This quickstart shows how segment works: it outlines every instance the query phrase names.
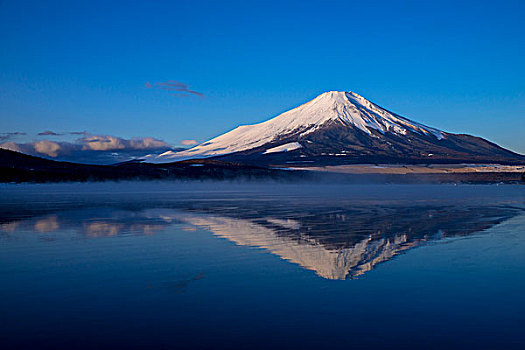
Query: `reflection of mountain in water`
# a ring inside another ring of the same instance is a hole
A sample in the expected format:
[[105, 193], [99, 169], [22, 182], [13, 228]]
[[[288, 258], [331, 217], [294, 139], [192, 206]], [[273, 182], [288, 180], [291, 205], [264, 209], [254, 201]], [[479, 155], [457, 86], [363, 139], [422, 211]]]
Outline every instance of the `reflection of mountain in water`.
[[[320, 243], [315, 239], [304, 236], [293, 237], [293, 234], [285, 235], [280, 235], [279, 231], [265, 226], [265, 225], [247, 220], [224, 217], [187, 214], [175, 216], [181, 220], [208, 229], [218, 236], [229, 240], [239, 245], [258, 247], [266, 249], [285, 260], [298, 264], [303, 267], [314, 271], [320, 276], [330, 279], [343, 279], [360, 275], [370, 270], [378, 263], [388, 260], [397, 253], [415, 246], [418, 242], [409, 242], [407, 235], [397, 235], [393, 237], [374, 240], [370, 238], [359, 241], [349, 248], [337, 249], [331, 249]], [[275, 224], [276, 219], [269, 219], [268, 223]]]
[[0, 226], [1, 231], [14, 233], [22, 230], [48, 233], [67, 228], [75, 229], [84, 236], [91, 237], [113, 236], [120, 234], [152, 234], [174, 224], [182, 224], [181, 229], [204, 228], [239, 245], [263, 248], [285, 260], [295, 263], [327, 279], [344, 279], [359, 276], [374, 268], [379, 263], [390, 260], [394, 256], [429, 241], [472, 234], [488, 228], [521, 213], [521, 209], [504, 206], [412, 205], [376, 205], [346, 202], [292, 201], [253, 200], [241, 201], [232, 200], [222, 201], [191, 200], [151, 206], [149, 210], [135, 203], [102, 208], [88, 208], [60, 211], [9, 222], [4, 221]]
[[245, 205], [239, 207], [207, 209], [208, 213], [197, 212], [183, 213], [178, 212], [171, 218], [210, 230], [216, 235], [241, 245], [263, 248], [282, 258], [314, 271], [320, 276], [330, 279], [343, 279], [357, 277], [374, 268], [377, 264], [389, 260], [394, 256], [427, 241], [467, 235], [484, 230], [516, 215], [520, 210], [507, 207], [401, 207], [355, 206], [351, 209], [313, 207], [297, 212], [290, 210], [285, 218], [269, 217], [271, 210], [266, 211], [267, 216], [260, 217]]

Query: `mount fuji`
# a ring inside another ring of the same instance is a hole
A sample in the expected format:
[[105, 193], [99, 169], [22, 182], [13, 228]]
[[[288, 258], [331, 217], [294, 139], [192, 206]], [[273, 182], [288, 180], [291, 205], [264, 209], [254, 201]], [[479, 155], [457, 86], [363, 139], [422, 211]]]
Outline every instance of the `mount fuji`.
[[482, 138], [464, 134], [453, 134], [429, 127], [391, 112], [352, 92], [331, 91], [322, 94], [310, 101], [300, 106], [259, 124], [239, 126], [233, 130], [187, 150], [176, 152], [169, 151], [147, 160], [159, 163], [195, 158], [209, 158], [247, 163], [280, 166], [300, 165], [304, 166], [379, 163], [480, 163], [525, 164], [525, 156], [512, 152]]

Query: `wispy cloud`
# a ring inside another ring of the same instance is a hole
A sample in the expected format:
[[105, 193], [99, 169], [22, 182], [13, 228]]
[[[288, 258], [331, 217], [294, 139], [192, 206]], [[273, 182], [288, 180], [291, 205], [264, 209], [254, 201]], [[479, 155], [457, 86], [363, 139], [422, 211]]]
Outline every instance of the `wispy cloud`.
[[64, 134], [54, 132], [54, 131], [47, 130], [42, 132], [41, 132], [36, 135], [43, 136], [60, 136]]
[[187, 96], [190, 94], [195, 95], [200, 97], [204, 97], [203, 93], [191, 90], [187, 84], [178, 81], [172, 80], [164, 82], [157, 82], [153, 83], [147, 82], [145, 84], [145, 88], [150, 89], [154, 89], [167, 91], [171, 95], [178, 97]]
[[181, 145], [188, 146], [195, 145], [199, 143], [195, 140], [182, 140], [181, 143]]
[[87, 135], [89, 134], [85, 131], [77, 131], [61, 132], [57, 132], [49, 130], [47, 130], [36, 134], [39, 136], [55, 136], [74, 135]]
[[12, 139], [13, 137], [25, 135], [27, 134], [24, 132], [20, 132], [16, 131], [18, 132], [12, 132], [0, 133], [0, 141], [4, 141]]

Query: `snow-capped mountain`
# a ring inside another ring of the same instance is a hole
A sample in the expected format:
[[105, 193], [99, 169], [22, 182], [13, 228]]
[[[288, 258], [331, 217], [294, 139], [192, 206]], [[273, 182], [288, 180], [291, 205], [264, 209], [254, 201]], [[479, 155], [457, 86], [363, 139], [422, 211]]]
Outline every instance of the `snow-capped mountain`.
[[525, 158], [485, 140], [477, 137], [447, 133], [397, 115], [373, 103], [353, 92], [330, 91], [322, 94], [309, 102], [262, 123], [240, 126], [229, 132], [187, 150], [176, 152], [169, 151], [156, 157], [153, 161], [164, 162], [193, 158], [218, 157], [222, 159], [272, 164], [306, 163], [305, 162], [327, 164], [414, 161], [421, 162], [476, 162], [513, 161], [524, 162]]

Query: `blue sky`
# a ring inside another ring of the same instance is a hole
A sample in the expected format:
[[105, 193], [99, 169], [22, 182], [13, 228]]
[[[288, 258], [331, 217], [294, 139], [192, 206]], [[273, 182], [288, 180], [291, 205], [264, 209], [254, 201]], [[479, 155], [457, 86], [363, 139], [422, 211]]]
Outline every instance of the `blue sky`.
[[[525, 1], [315, 1], [283, 1], [254, 2], [158, 1], [154, 2], [112, 1], [0, 1], [0, 24], [2, 49], [0, 53], [0, 132], [26, 132], [14, 141], [32, 141], [37, 133], [47, 130], [59, 132], [84, 131], [97, 135], [115, 135], [125, 138], [151, 136], [177, 146], [184, 139], [206, 140], [242, 124], [260, 122], [307, 101], [328, 90], [351, 90], [390, 110], [417, 121], [446, 131], [478, 135], [525, 154], [525, 27]], [[173, 95], [166, 90], [146, 87], [146, 83], [166, 82], [172, 80], [187, 84], [187, 89], [201, 93], [204, 97], [182, 91]]]

